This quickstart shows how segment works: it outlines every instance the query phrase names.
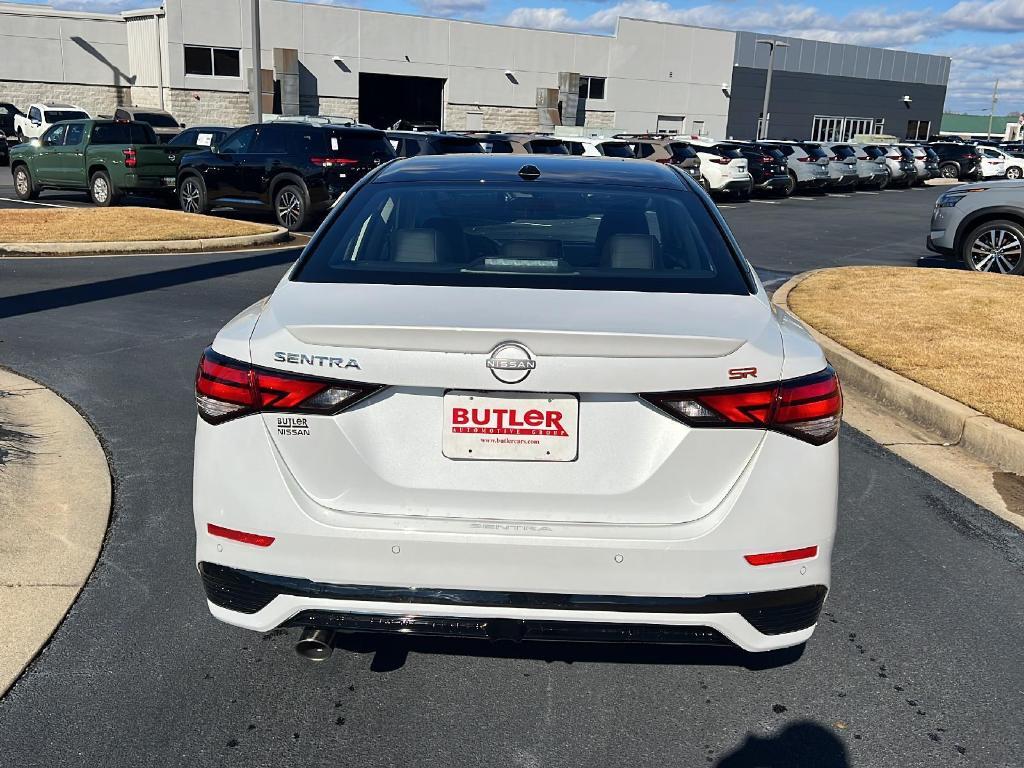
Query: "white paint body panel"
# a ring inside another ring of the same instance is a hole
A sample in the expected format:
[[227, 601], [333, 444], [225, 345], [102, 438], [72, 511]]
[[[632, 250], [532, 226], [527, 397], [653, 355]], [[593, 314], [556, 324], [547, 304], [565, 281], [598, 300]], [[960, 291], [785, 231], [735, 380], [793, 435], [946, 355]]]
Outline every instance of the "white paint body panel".
[[[283, 280], [271, 298], [242, 312], [220, 333], [212, 346], [223, 355], [297, 373], [326, 375], [307, 362], [274, 362], [279, 352], [357, 360], [337, 378], [389, 385], [386, 389], [335, 416], [308, 416], [308, 435], [278, 429], [278, 413], [250, 415], [215, 426], [197, 421], [194, 490], [198, 560], [244, 570], [330, 583], [470, 590], [687, 597], [769, 591], [830, 583], [830, 559], [836, 524], [837, 440], [818, 447], [772, 431], [692, 428], [642, 401], [636, 393], [734, 386], [729, 368], [757, 366], [759, 383], [815, 373], [826, 365], [820, 350], [800, 323], [771, 306], [762, 288], [748, 296], [300, 283]], [[567, 461], [478, 461], [448, 458], [442, 444], [445, 392], [552, 393], [578, 397], [578, 455]], [[521, 618], [711, 626], [746, 650], [761, 651], [802, 643], [814, 630], [764, 636], [738, 614], [684, 615], [416, 605], [416, 615]], [[407, 615], [410, 606], [281, 596], [253, 615], [211, 606], [215, 617], [263, 632], [310, 608]], [[492, 348], [507, 340], [526, 344], [538, 364], [523, 382], [502, 384], [485, 364]], [[816, 558], [756, 568], [743, 555], [814, 546]], [[265, 549], [209, 536], [206, 523], [276, 537]]]

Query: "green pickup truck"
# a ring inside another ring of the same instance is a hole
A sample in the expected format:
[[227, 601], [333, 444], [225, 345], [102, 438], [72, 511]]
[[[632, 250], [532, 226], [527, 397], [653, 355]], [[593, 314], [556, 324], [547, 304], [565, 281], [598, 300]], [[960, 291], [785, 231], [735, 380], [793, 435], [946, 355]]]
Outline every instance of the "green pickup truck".
[[111, 206], [123, 195], [130, 192], [160, 196], [173, 195], [178, 164], [182, 155], [194, 148], [171, 146], [159, 143], [151, 126], [145, 123], [104, 120], [72, 120], [55, 124], [37, 140], [18, 145], [11, 150], [11, 171], [17, 196], [23, 200], [34, 200], [43, 189], [87, 190], [96, 206]]

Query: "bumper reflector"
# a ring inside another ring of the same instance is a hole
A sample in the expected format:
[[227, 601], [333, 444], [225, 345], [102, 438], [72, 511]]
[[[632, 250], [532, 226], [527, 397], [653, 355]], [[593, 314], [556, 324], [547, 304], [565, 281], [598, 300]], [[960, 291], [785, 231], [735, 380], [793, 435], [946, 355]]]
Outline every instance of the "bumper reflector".
[[208, 522], [207, 529], [209, 534], [215, 536], [239, 542], [253, 545], [261, 547], [268, 547], [275, 541], [274, 537], [240, 531], [223, 527]]
[[818, 549], [816, 545], [798, 549], [776, 552], [748, 555], [744, 556], [746, 561], [752, 565], [757, 566], [790, 562], [803, 559], [807, 559], [815, 557]]

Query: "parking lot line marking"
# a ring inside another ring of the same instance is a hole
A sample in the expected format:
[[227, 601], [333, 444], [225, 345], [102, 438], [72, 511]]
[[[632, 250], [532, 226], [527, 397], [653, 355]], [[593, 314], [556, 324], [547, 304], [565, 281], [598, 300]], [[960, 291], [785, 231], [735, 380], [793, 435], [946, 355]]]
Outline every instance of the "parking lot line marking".
[[879, 193], [876, 191], [861, 191], [857, 193], [859, 194], [858, 195], [864, 194], [862, 195], [876, 195]]
[[779, 201], [758, 200], [751, 200], [748, 202], [759, 204], [779, 205]]
[[69, 206], [57, 204], [35, 201], [27, 201], [14, 198], [0, 198], [0, 201], [17, 203], [21, 204], [42, 206], [47, 207], [65, 208]]
[[721, 209], [733, 209], [737, 206], [733, 205], [719, 205], [718, 208]]

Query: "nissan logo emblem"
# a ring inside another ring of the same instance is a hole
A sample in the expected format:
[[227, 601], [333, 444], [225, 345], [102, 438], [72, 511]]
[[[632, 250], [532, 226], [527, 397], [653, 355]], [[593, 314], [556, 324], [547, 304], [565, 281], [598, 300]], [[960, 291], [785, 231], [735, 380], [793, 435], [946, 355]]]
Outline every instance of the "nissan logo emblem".
[[536, 362], [526, 347], [516, 342], [504, 342], [495, 347], [486, 361], [486, 365], [498, 381], [508, 384], [514, 384], [519, 383], [526, 379], [530, 372], [536, 368]]

